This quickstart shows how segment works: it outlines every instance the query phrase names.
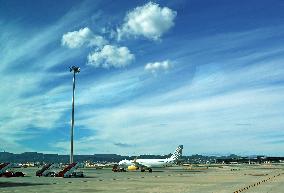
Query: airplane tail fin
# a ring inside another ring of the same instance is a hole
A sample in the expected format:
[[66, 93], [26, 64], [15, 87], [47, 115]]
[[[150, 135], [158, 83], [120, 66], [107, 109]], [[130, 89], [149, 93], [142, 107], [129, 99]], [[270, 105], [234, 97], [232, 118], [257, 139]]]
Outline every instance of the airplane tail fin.
[[170, 158], [170, 159], [174, 160], [178, 160], [182, 155], [182, 153], [183, 145], [179, 145], [175, 151]]

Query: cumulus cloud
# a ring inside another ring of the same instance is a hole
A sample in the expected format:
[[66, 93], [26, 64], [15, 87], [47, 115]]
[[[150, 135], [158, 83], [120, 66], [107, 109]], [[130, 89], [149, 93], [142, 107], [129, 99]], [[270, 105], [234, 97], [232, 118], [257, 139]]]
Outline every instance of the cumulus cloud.
[[107, 39], [106, 41], [102, 36], [96, 35], [87, 27], [83, 28], [82, 28], [78, 31], [69, 32], [63, 35], [61, 42], [63, 46], [66, 46], [70, 48], [78, 48], [84, 45], [91, 46], [89, 47], [94, 46], [101, 47], [107, 43]]
[[122, 27], [117, 29], [118, 39], [120, 39], [125, 36], [143, 36], [149, 39], [157, 40], [167, 31], [174, 25], [174, 20], [177, 14], [177, 12], [167, 7], [161, 7], [157, 3], [149, 2], [143, 6], [137, 7], [133, 10], [128, 13], [125, 18]]
[[161, 62], [147, 63], [145, 66], [145, 70], [149, 71], [153, 73], [156, 73], [158, 71], [166, 71], [172, 67], [172, 65], [169, 60], [166, 60]]
[[108, 68], [113, 67], [117, 68], [124, 67], [130, 64], [135, 58], [135, 56], [131, 53], [127, 47], [119, 47], [112, 45], [105, 45], [100, 51], [96, 52], [90, 53], [88, 57], [88, 64], [93, 66], [95, 67], [99, 67]]

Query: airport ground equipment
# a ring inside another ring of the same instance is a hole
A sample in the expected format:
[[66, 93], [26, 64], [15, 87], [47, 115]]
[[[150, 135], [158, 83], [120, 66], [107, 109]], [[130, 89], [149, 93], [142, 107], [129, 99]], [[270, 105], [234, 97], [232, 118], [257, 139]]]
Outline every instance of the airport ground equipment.
[[43, 166], [44, 167], [36, 172], [36, 176], [42, 177], [40, 176], [49, 177], [54, 177], [56, 176], [56, 172], [53, 170], [58, 167], [58, 165], [53, 163], [49, 164], [47, 164]]
[[123, 168], [119, 167], [119, 165], [117, 164], [115, 164], [112, 169], [113, 172], [125, 172], [127, 171]]
[[0, 164], [0, 177], [23, 177], [26, 175], [22, 172], [19, 172], [9, 171], [9, 169], [14, 167], [16, 165], [12, 163], [2, 163], [4, 164]]
[[84, 177], [84, 176], [83, 172], [77, 171], [76, 171], [79, 167], [83, 166], [79, 163], [75, 162], [73, 163], [72, 163], [67, 166], [61, 171], [57, 174], [54, 176], [59, 177], [67, 178], [74, 177]]

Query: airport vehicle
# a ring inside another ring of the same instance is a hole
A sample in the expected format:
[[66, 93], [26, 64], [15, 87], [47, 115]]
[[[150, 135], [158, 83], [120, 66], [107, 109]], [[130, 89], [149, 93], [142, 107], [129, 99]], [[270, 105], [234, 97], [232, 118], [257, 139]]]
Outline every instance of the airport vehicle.
[[0, 177], [23, 177], [26, 175], [22, 172], [19, 172], [9, 171], [9, 169], [14, 167], [16, 165], [12, 163], [2, 163], [4, 164], [0, 164]]
[[58, 167], [58, 165], [53, 163], [52, 164], [48, 164], [44, 165], [42, 169], [41, 169], [36, 172], [36, 176], [42, 177], [40, 176], [49, 177], [55, 177], [56, 173], [54, 170], [54, 169]]
[[76, 177], [84, 177], [84, 176], [83, 172], [75, 171], [76, 170], [83, 165], [79, 164], [81, 163], [74, 162], [74, 163], [67, 165], [63, 170], [56, 174], [55, 173], [55, 177], [61, 177], [65, 178]]
[[117, 167], [116, 169], [114, 165], [113, 171], [123, 171], [127, 168], [130, 170], [138, 170], [140, 167], [141, 172], [144, 172], [145, 170], [149, 170], [147, 171], [152, 172], [152, 168], [156, 168], [167, 167], [171, 166], [177, 162], [178, 160], [182, 155], [182, 153], [183, 145], [179, 145], [175, 151], [170, 158], [162, 159], [141, 159], [127, 160], [123, 160], [119, 162]]

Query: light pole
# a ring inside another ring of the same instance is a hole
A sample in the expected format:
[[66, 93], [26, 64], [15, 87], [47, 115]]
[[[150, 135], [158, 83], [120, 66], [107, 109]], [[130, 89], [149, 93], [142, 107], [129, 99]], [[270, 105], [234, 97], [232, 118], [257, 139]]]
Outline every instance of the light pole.
[[75, 74], [80, 72], [80, 68], [75, 66], [71, 66], [73, 67], [69, 67], [71, 73], [72, 71], [73, 73], [73, 89], [72, 104], [72, 108], [71, 125], [71, 130], [70, 128], [71, 135], [71, 139], [70, 137], [71, 142], [71, 146], [70, 150], [71, 148], [70, 159], [70, 164], [73, 163], [73, 143], [74, 127], [74, 103], [75, 97], [74, 99], [75, 95]]

